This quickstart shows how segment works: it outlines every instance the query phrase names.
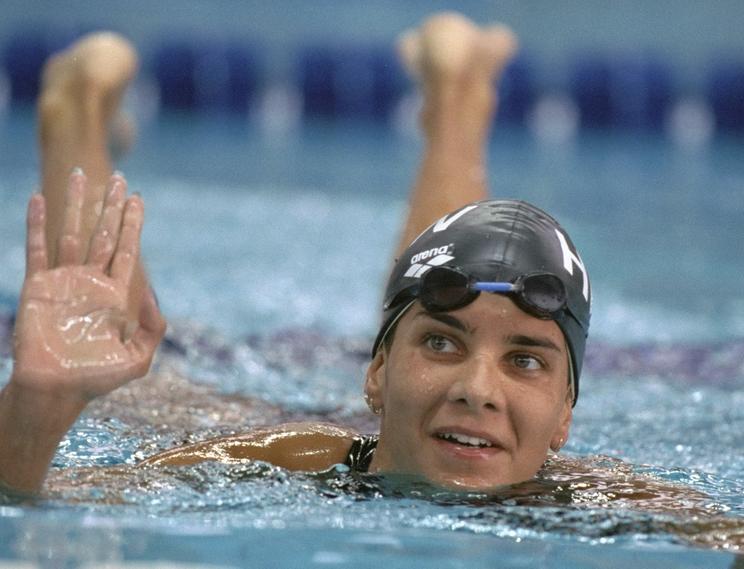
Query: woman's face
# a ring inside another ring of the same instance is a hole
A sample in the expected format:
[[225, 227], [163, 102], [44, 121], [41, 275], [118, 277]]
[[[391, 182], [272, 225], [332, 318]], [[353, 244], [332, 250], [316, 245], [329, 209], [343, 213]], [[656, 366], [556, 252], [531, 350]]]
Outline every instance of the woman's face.
[[520, 310], [507, 296], [482, 293], [473, 303], [452, 312], [429, 314], [417, 303], [399, 320], [390, 351], [380, 350], [370, 365], [366, 381], [366, 392], [375, 406], [382, 408], [380, 440], [370, 470], [419, 474], [446, 487], [481, 489], [523, 481], [533, 477], [545, 461], [549, 447], [559, 445], [567, 438], [572, 415], [568, 386], [568, 359], [564, 337], [554, 321], [537, 319]]

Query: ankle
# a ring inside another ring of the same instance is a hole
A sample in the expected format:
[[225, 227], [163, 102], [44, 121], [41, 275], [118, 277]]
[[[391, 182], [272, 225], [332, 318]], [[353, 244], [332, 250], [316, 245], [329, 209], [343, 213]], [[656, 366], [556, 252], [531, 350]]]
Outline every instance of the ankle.
[[491, 125], [496, 105], [496, 95], [491, 85], [485, 85], [465, 86], [457, 84], [439, 85], [436, 91], [431, 91], [426, 94], [420, 117], [420, 124], [427, 137], [436, 137], [437, 133], [454, 129], [460, 132], [467, 138], [472, 138], [479, 145], [487, 135]]

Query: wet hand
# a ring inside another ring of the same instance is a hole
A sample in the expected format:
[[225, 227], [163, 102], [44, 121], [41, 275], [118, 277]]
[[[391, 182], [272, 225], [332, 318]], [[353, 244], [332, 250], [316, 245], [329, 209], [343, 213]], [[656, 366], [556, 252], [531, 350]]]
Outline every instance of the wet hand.
[[31, 198], [28, 211], [27, 268], [16, 323], [14, 349], [14, 368], [11, 380], [15, 385], [86, 400], [105, 394], [125, 383], [146, 373], [165, 330], [165, 324], [151, 291], [144, 295], [137, 323], [128, 326], [125, 314], [128, 296], [139, 254], [144, 208], [139, 196], [126, 197], [126, 182], [120, 174], [111, 177], [96, 229], [89, 243], [82, 243], [80, 226], [87, 181], [82, 173], [76, 172], [70, 177], [62, 232], [58, 239], [57, 260], [49, 260], [46, 246], [44, 198], [38, 194]]

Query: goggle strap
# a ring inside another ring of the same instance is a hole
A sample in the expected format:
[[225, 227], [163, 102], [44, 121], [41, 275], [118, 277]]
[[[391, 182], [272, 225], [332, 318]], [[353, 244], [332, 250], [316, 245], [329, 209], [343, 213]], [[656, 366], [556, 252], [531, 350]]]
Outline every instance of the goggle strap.
[[393, 329], [398, 322], [413, 305], [416, 301], [415, 297], [407, 303], [395, 316], [387, 326], [384, 331], [376, 345], [374, 347], [373, 354], [373, 358], [376, 354], [376, 353], [384, 343], [390, 330]]
[[503, 282], [475, 282], [470, 285], [471, 289], [483, 292], [504, 293], [519, 292], [522, 287], [513, 283]]

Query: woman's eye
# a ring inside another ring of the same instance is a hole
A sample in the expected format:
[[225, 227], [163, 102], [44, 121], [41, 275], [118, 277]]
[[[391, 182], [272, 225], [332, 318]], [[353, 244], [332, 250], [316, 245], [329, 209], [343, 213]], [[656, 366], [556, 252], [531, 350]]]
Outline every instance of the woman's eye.
[[457, 350], [457, 346], [449, 339], [443, 336], [437, 335], [429, 335], [425, 342], [428, 348], [437, 353], [453, 353]]
[[513, 357], [513, 361], [516, 367], [520, 369], [532, 371], [534, 370], [538, 370], [543, 368], [542, 362], [537, 358], [533, 356], [521, 354]]

